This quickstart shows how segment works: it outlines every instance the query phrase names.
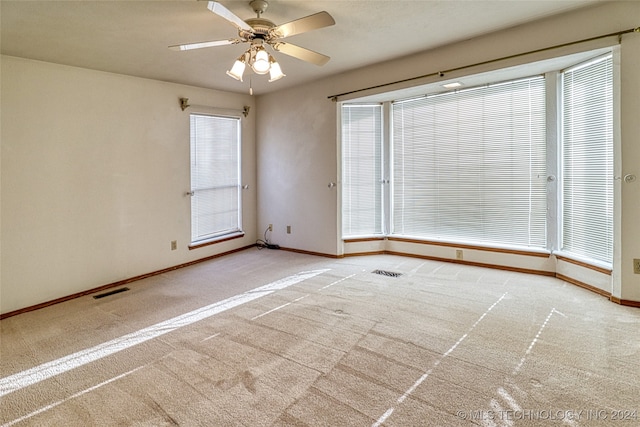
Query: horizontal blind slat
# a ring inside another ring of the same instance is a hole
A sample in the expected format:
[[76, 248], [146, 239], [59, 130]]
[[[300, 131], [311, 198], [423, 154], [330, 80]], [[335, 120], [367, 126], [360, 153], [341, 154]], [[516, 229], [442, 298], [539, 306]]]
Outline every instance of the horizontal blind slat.
[[562, 173], [563, 177], [562, 184], [563, 203], [562, 250], [596, 260], [611, 263], [613, 258], [613, 88], [612, 58], [610, 55], [563, 72], [563, 101], [562, 146], [563, 154]]
[[195, 114], [190, 114], [191, 144], [191, 189], [194, 193], [191, 199], [191, 241], [196, 242], [240, 230], [240, 159], [239, 155], [240, 133], [240, 118]]
[[546, 184], [544, 79], [532, 78], [497, 85], [413, 100], [393, 104], [393, 233], [422, 237], [456, 239], [471, 241], [542, 247], [546, 246]]
[[378, 234], [382, 233], [382, 108], [380, 104], [369, 105], [360, 104], [343, 104], [342, 109], [342, 230], [343, 237], [349, 237]]

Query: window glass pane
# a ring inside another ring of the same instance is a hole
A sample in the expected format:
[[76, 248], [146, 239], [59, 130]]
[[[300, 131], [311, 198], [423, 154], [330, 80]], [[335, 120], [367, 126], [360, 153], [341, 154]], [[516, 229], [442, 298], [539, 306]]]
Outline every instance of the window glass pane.
[[240, 217], [240, 118], [192, 114], [190, 117], [191, 135], [191, 189], [193, 193], [191, 200], [191, 241], [196, 242], [241, 230]]
[[393, 103], [393, 234], [419, 237], [544, 248], [546, 244], [546, 164], [545, 117], [545, 86], [543, 77], [525, 79]]
[[563, 210], [562, 249], [580, 256], [610, 263], [613, 259], [613, 72], [612, 57], [610, 55], [563, 72], [562, 177], [562, 204]]
[[344, 104], [342, 109], [342, 232], [345, 237], [352, 236], [382, 234], [382, 106], [378, 104], [374, 105]]

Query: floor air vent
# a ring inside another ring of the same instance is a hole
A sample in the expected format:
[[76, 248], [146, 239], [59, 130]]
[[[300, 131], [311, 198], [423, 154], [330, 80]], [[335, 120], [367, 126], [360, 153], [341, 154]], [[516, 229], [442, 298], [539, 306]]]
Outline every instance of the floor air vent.
[[113, 295], [119, 293], [124, 292], [129, 290], [129, 288], [125, 287], [123, 288], [122, 288], [111, 291], [96, 295], [93, 296], [94, 299], [98, 299]]
[[401, 273], [394, 272], [382, 270], [375, 270], [371, 273], [387, 276], [392, 277], [397, 277], [401, 276]]

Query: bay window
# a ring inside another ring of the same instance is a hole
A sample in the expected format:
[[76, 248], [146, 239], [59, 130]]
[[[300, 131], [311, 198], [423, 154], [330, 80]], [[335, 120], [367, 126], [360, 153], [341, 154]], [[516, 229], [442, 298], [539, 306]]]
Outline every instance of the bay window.
[[[613, 60], [609, 54], [559, 72], [533, 76], [375, 104], [342, 103], [342, 212], [343, 238], [378, 235], [454, 243], [554, 251], [611, 266], [613, 255]], [[548, 84], [547, 79], [560, 75], [560, 84]], [[558, 91], [557, 96], [544, 93], [551, 88]], [[389, 122], [391, 128], [383, 133], [382, 124]]]

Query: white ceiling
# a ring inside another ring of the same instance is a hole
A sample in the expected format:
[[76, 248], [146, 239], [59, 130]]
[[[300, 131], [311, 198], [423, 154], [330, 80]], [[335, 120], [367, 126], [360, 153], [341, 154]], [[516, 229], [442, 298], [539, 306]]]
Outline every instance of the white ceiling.
[[[247, 93], [250, 79], [255, 94], [267, 93], [382, 61], [462, 40], [596, 3], [603, 0], [500, 0], [496, 1], [474, 0], [371, 0], [345, 1], [271, 0], [264, 17], [279, 25], [324, 10], [334, 17], [337, 25], [290, 37], [286, 41], [330, 56], [331, 60], [322, 68], [279, 53], [274, 54], [288, 76], [270, 84], [267, 76], [246, 75], [243, 84], [225, 75], [235, 59], [246, 49], [246, 45], [233, 45], [179, 52], [168, 50], [168, 45], [233, 38], [238, 34], [233, 26], [207, 9], [207, 2], [193, 0], [171, 1], [62, 1], [0, 0], [2, 54], [232, 92]], [[244, 20], [255, 16], [247, 0], [221, 0], [222, 4]]]

